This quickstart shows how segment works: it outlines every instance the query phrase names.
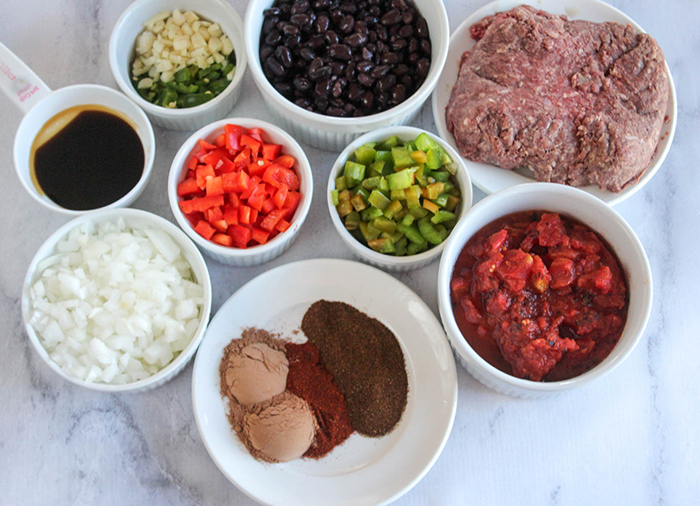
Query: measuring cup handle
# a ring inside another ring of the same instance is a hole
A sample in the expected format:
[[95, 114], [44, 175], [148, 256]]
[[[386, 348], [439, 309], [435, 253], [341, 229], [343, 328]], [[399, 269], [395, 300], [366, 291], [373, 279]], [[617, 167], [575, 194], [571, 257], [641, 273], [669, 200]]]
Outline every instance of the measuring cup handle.
[[25, 114], [39, 101], [51, 92], [50, 88], [23, 62], [11, 51], [4, 45], [0, 42], [0, 88], [6, 96], [16, 104], [22, 111]]

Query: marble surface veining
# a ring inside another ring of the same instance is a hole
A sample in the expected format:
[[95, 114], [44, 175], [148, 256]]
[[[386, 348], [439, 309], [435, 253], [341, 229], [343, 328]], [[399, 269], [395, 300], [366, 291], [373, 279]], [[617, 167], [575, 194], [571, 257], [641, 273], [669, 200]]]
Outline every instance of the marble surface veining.
[[[694, 1], [612, 0], [612, 4], [624, 11], [658, 39], [674, 76], [678, 92], [679, 118], [675, 142], [661, 171], [643, 190], [616, 208], [636, 230], [650, 258], [655, 281], [653, 314], [641, 343], [627, 361], [603, 379], [580, 390], [544, 400], [528, 401], [509, 398], [486, 389], [459, 368], [459, 403], [454, 428], [444, 451], [429, 474], [396, 504], [641, 505], [696, 505], [700, 496], [700, 363], [698, 308], [700, 213], [696, 189], [700, 187], [698, 132], [700, 128], [700, 2]], [[205, 450], [194, 423], [190, 394], [191, 364], [169, 384], [145, 394], [117, 396], [90, 392], [59, 379], [31, 349], [21, 323], [19, 295], [27, 266], [41, 243], [68, 219], [39, 206], [22, 189], [12, 166], [12, 142], [22, 114], [4, 98], [0, 98], [0, 161], [4, 173], [0, 212], [0, 330], [0, 505], [51, 504], [251, 504], [250, 500], [219, 472]], [[3, 0], [0, 4], [0, 38], [54, 88], [85, 82], [116, 86], [109, 69], [107, 51], [110, 30], [129, 0]], [[264, 266], [232, 269], [208, 260], [214, 287], [214, 312], [238, 287], [270, 268], [300, 259], [319, 257], [352, 258], [331, 225], [324, 198], [326, 174], [337, 154], [307, 148], [317, 183], [311, 210], [298, 242], [284, 256]], [[166, 197], [166, 180], [172, 156], [189, 134], [156, 129], [157, 153], [152, 180], [135, 206], [173, 219]], [[398, 276], [437, 312], [435, 285], [437, 262], [423, 269]], [[271, 119], [248, 72], [242, 99], [229, 115]], [[482, 0], [447, 0], [452, 29], [486, 1]], [[415, 124], [435, 132], [431, 109], [427, 103]], [[247, 2], [236, 0], [230, 3], [243, 16]], [[484, 196], [477, 190], [475, 202]]]

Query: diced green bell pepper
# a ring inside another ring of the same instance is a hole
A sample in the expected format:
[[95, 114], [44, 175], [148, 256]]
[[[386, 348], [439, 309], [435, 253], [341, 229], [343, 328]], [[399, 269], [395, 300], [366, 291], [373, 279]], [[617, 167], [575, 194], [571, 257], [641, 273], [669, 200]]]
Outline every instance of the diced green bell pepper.
[[364, 165], [368, 165], [375, 161], [375, 157], [376, 151], [370, 144], [366, 144], [361, 146], [356, 150], [355, 155], [357, 162]]
[[375, 207], [383, 211], [392, 203], [384, 194], [377, 190], [373, 190], [370, 195], [369, 199], [369, 203]]
[[434, 224], [439, 224], [456, 218], [455, 214], [448, 211], [438, 210], [430, 220]]
[[406, 167], [412, 165], [412, 160], [409, 154], [408, 150], [404, 145], [399, 147], [393, 147], [391, 150], [394, 166], [395, 168], [399, 167]]
[[410, 187], [412, 183], [412, 173], [409, 169], [405, 169], [400, 171], [393, 174], [390, 174], [387, 178], [389, 185], [390, 190], [402, 190]]
[[361, 183], [364, 178], [366, 166], [364, 165], [350, 161], [347, 161], [344, 170], [344, 174], [346, 181], [348, 187], [351, 188]]
[[443, 238], [440, 233], [430, 222], [430, 218], [426, 216], [418, 221], [418, 229], [423, 237], [429, 242], [434, 245], [437, 245], [443, 242]]

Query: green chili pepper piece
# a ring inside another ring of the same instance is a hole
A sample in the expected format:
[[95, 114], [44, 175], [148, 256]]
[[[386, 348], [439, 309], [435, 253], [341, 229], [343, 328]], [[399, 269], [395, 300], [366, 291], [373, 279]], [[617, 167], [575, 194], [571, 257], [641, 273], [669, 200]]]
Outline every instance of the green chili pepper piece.
[[439, 224], [456, 218], [455, 214], [448, 211], [438, 210], [430, 220], [434, 224]]
[[429, 242], [434, 245], [437, 245], [444, 241], [440, 233], [430, 222], [430, 218], [426, 216], [418, 221], [418, 228], [422, 236]]
[[214, 95], [209, 93], [199, 93], [195, 94], [187, 95], [182, 98], [183, 107], [185, 108], [197, 106], [205, 103], [214, 98]]

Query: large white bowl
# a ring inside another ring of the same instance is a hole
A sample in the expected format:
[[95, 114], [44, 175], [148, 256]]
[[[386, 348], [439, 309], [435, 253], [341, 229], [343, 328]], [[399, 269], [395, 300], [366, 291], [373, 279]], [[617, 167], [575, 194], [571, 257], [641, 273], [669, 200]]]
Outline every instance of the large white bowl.
[[[52, 370], [65, 379], [77, 385], [93, 390], [114, 393], [147, 391], [162, 385], [176, 376], [188, 363], [194, 355], [203, 337], [209, 321], [212, 301], [212, 289], [208, 269], [201, 254], [183, 232], [170, 222], [154, 214], [145, 211], [133, 209], [107, 209], [86, 214], [67, 223], [51, 235], [38, 250], [29, 266], [23, 286], [21, 303], [23, 322], [29, 339], [37, 353]], [[37, 268], [39, 263], [53, 254], [59, 241], [66, 237], [71, 230], [85, 223], [99, 223], [121, 219], [130, 227], [150, 227], [162, 230], [168, 234], [180, 248], [182, 254], [190, 265], [196, 281], [203, 287], [204, 299], [200, 313], [200, 323], [189, 345], [169, 364], [157, 373], [145, 379], [123, 385], [114, 385], [87, 382], [66, 374], [51, 358], [41, 343], [34, 329], [29, 323], [31, 316], [31, 307], [29, 291], [38, 278]]]
[[[498, 12], [503, 12], [524, 4], [555, 14], [565, 14], [571, 19], [579, 19], [600, 22], [610, 21], [632, 26], [639, 32], [645, 31], [629, 17], [617, 9], [599, 0], [499, 0], [490, 3], [473, 13], [454, 32], [450, 40], [447, 60], [432, 97], [433, 114], [438, 133], [456, 149], [455, 139], [446, 127], [445, 110], [458, 75], [459, 66], [462, 54], [472, 48], [475, 44], [469, 33], [470, 26], [488, 16]], [[583, 187], [585, 191], [612, 205], [619, 203], [628, 198], [641, 189], [658, 171], [667, 155], [674, 137], [677, 120], [677, 106], [675, 86], [670, 71], [666, 65], [670, 88], [669, 98], [666, 113], [668, 120], [664, 123], [659, 143], [648, 167], [637, 182], [617, 193], [601, 189], [594, 185]], [[465, 160], [475, 186], [488, 194], [516, 185], [535, 181], [532, 176], [521, 171], [506, 170], [490, 165]]]
[[[443, 254], [438, 275], [438, 303], [443, 324], [458, 359], [471, 375], [485, 385], [501, 393], [518, 397], [533, 398], [580, 387], [608, 373], [617, 366], [630, 354], [641, 338], [648, 322], [652, 305], [652, 276], [650, 266], [643, 247], [633, 230], [619, 214], [599, 199], [579, 189], [547, 183], [532, 183], [512, 187], [493, 194], [475, 205], [453, 231]], [[575, 218], [591, 228], [605, 239], [619, 259], [628, 282], [629, 292], [629, 306], [626, 324], [619, 341], [607, 358], [597, 366], [582, 375], [563, 381], [544, 383], [517, 378], [499, 370], [487, 362], [474, 351], [460, 332], [452, 311], [450, 296], [450, 279], [457, 259], [467, 241], [484, 226], [501, 217], [511, 213], [529, 210], [544, 210], [557, 212]]]
[[[293, 137], [279, 127], [263, 121], [247, 118], [230, 118], [218, 121], [202, 128], [187, 139], [175, 156], [171, 166], [168, 182], [168, 196], [172, 211], [179, 225], [204, 253], [221, 263], [238, 266], [249, 266], [256, 265], [272, 260], [288, 250], [297, 238], [299, 230], [304, 222], [309, 211], [313, 194], [313, 174], [306, 154]], [[199, 138], [212, 142], [223, 132], [226, 124], [234, 124], [249, 128], [262, 128], [266, 134], [266, 141], [284, 146], [281, 153], [292, 155], [297, 161], [295, 168], [300, 180], [301, 201], [290, 223], [290, 228], [264, 244], [242, 249], [220, 245], [206, 239], [197, 233], [180, 209], [178, 204], [181, 199], [177, 196], [177, 186], [184, 178], [187, 172], [186, 165], [192, 155], [198, 148]]]
[[86, 84], [68, 86], [52, 92], [32, 107], [22, 120], [15, 136], [13, 155], [16, 172], [23, 187], [38, 203], [54, 211], [69, 215], [76, 216], [94, 212], [96, 210], [71, 210], [60, 206], [39, 190], [32, 180], [30, 161], [33, 141], [46, 123], [57, 114], [71, 107], [89, 104], [104, 106], [115, 111], [122, 116], [132, 125], [140, 140], [144, 151], [144, 167], [139, 181], [126, 195], [114, 202], [99, 209], [108, 209], [128, 206], [138, 198], [145, 188], [151, 174], [155, 153], [155, 140], [153, 130], [148, 118], [141, 109], [121, 93], [105, 86]]
[[[137, 0], [126, 9], [113, 28], [109, 46], [109, 59], [111, 70], [118, 85], [125, 94], [147, 113], [153, 123], [172, 130], [194, 130], [223, 117], [228, 113], [240, 97], [243, 79], [247, 64], [246, 52], [244, 51], [243, 24], [239, 15], [227, 2], [219, 0]], [[134, 56], [134, 49], [137, 37], [144, 30], [144, 23], [157, 14], [177, 9], [182, 11], [191, 10], [203, 18], [218, 23], [233, 44], [236, 61], [236, 69], [232, 81], [220, 95], [206, 103], [195, 107], [179, 109], [171, 109], [153, 104], [144, 99], [138, 94], [131, 81], [131, 66]]]
[[262, 12], [273, 4], [273, 0], [252, 0], [248, 6], [245, 17], [245, 43], [252, 74], [266, 104], [276, 120], [280, 123], [298, 139], [312, 146], [325, 150], [338, 151], [364, 133], [380, 128], [392, 125], [406, 125], [415, 118], [421, 107], [435, 87], [446, 60], [449, 40], [449, 25], [446, 11], [442, 0], [414, 0], [415, 6], [425, 18], [428, 25], [432, 50], [430, 71], [424, 83], [413, 95], [397, 106], [380, 113], [357, 118], [338, 118], [311, 112], [294, 104], [276, 91], [263, 72], [259, 56], [259, 41], [264, 17]]
[[470, 178], [463, 160], [455, 150], [441, 138], [427, 131], [412, 127], [400, 126], [381, 128], [360, 137], [347, 146], [339, 156], [330, 172], [326, 195], [328, 207], [332, 222], [341, 238], [357, 257], [368, 263], [387, 270], [397, 272], [403, 272], [420, 268], [436, 260], [441, 254], [445, 246], [446, 241], [427, 251], [415, 255], [399, 257], [380, 253], [373, 250], [358, 241], [345, 227], [332, 201], [331, 192], [335, 187], [335, 180], [349, 158], [359, 147], [368, 142], [380, 142], [392, 136], [396, 136], [403, 141], [413, 140], [422, 133], [426, 133], [444, 149], [458, 166], [456, 177], [462, 196], [462, 200], [459, 205], [458, 219], [463, 218], [471, 206], [472, 200], [472, 190]]

